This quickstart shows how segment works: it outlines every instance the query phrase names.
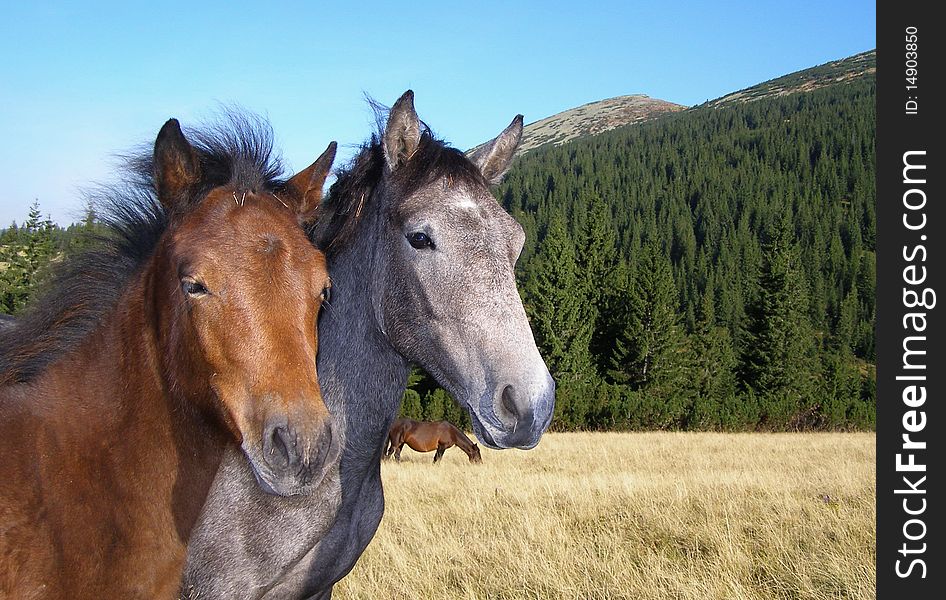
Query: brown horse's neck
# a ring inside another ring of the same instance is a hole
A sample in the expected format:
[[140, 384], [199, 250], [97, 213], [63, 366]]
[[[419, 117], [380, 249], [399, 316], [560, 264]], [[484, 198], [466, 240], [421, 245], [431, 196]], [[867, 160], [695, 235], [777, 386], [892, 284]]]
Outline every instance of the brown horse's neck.
[[[159, 285], [157, 268], [152, 267], [143, 274], [132, 294], [127, 309], [120, 311], [119, 330], [126, 341], [128, 350], [140, 352], [140, 359], [123, 365], [130, 377], [137, 377], [147, 394], [133, 392], [129, 402], [139, 411], [152, 413], [162, 425], [161, 438], [154, 441], [155, 447], [164, 447], [171, 459], [159, 467], [170, 471], [176, 478], [173, 502], [178, 533], [185, 542], [203, 504], [230, 437], [220, 420], [210, 415], [215, 402], [207, 374], [196, 370], [184, 373], [191, 381], [180, 381], [182, 374], [171, 367], [181, 361], [182, 347], [163, 347], [159, 331], [173, 315], [161, 311], [160, 307], [169, 305]], [[140, 301], [144, 306], [133, 306]], [[144, 422], [146, 428], [152, 423]]]
[[453, 430], [454, 444], [467, 454], [471, 459], [474, 458], [474, 443], [466, 437], [464, 433], [454, 426], [451, 425]]
[[133, 460], [127, 467], [141, 473], [149, 473], [151, 477], [174, 482], [170, 498], [178, 536], [185, 542], [203, 504], [229, 438], [221, 425], [209, 416], [209, 408], [213, 403], [209, 384], [203, 389], [183, 386], [169, 367], [180, 348], [162, 348], [159, 332], [171, 316], [157, 308], [169, 304], [157, 284], [157, 269], [150, 262], [139, 277], [131, 283], [114, 310], [114, 314], [93, 335], [96, 343], [82, 345], [88, 349], [76, 359], [99, 363], [99, 368], [106, 372], [112, 365], [114, 376], [101, 380], [101, 394], [89, 394], [91, 401], [99, 404], [103, 414], [115, 414], [108, 424], [117, 426], [112, 444]]
[[[160, 320], [152, 308], [155, 290], [147, 271], [130, 284], [115, 307], [71, 353], [52, 365], [31, 388], [43, 396], [38, 441], [54, 449], [36, 456], [36, 472], [58, 472], [62, 476], [46, 481], [35, 500], [44, 513], [35, 526], [47, 528], [58, 554], [46, 560], [52, 577], [62, 578], [55, 584], [66, 598], [102, 590], [167, 590], [169, 599], [177, 592], [188, 540], [204, 503], [229, 438], [202, 410], [192, 408], [194, 397], [184, 397], [181, 388], [165, 374], [167, 358], [158, 343]], [[138, 580], [125, 584], [113, 581], [111, 572], [138, 573]], [[70, 521], [77, 505], [94, 517], [78, 523]], [[212, 400], [196, 398], [203, 405]]]

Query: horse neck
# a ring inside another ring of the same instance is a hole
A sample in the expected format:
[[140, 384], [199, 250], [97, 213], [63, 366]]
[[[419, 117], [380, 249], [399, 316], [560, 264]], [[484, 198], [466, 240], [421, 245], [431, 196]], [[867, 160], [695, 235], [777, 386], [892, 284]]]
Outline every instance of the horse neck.
[[[100, 520], [83, 525], [90, 534], [82, 539], [68, 538], [69, 552], [77, 548], [92, 549], [122, 539], [124, 560], [136, 562], [147, 547], [169, 561], [183, 560], [184, 549], [218, 467], [226, 440], [195, 418], [192, 411], [182, 409], [182, 399], [170, 395], [171, 386], [161, 377], [160, 354], [148, 309], [152, 297], [144, 271], [129, 282], [112, 308], [106, 311], [92, 330], [30, 383], [0, 388], [0, 412], [11, 421], [3, 423], [0, 453], [15, 457], [29, 456], [31, 479], [6, 479], [0, 486], [0, 497], [7, 493], [2, 486], [17, 485], [31, 490], [40, 473], [57, 473], [56, 477], [42, 478], [43, 516], [35, 519], [51, 523], [74, 516], [76, 503], [83, 503], [83, 511], [101, 516]], [[75, 530], [69, 527], [63, 534], [63, 541]]]
[[[378, 322], [372, 284], [379, 279], [374, 266], [374, 243], [377, 221], [376, 217], [361, 224], [360, 230], [349, 245], [330, 258], [329, 267], [333, 284], [331, 305], [324, 309], [319, 325], [319, 351], [317, 368], [322, 392], [329, 409], [344, 430], [348, 448], [344, 456], [350, 458], [381, 450], [380, 443], [386, 436], [406, 386], [409, 368], [407, 362], [389, 343]], [[375, 441], [379, 442], [379, 448], [374, 449]]]
[[454, 442], [456, 446], [466, 453], [469, 457], [473, 458], [473, 442], [468, 439], [457, 427], [453, 431]]

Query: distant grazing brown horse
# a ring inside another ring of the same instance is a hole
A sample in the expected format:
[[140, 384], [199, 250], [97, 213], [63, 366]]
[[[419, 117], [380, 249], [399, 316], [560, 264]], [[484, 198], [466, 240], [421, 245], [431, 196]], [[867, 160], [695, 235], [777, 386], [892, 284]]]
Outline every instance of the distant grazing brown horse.
[[455, 445], [467, 454], [471, 463], [477, 463], [482, 462], [481, 456], [478, 446], [456, 427], [447, 421], [431, 422], [420, 422], [404, 418], [395, 421], [389, 431], [388, 441], [389, 445], [385, 453], [385, 459], [393, 455], [399, 463], [402, 446], [406, 445], [418, 452], [428, 452], [436, 450], [433, 462], [438, 462], [442, 457], [446, 449]]
[[99, 215], [111, 230], [95, 249], [73, 259], [28, 313], [0, 337], [0, 598], [177, 598], [188, 539], [227, 445], [232, 440], [241, 447], [262, 489], [278, 495], [311, 494], [337, 463], [341, 446], [321, 397], [316, 374], [316, 322], [328, 280], [324, 257], [311, 245], [301, 225], [313, 214], [334, 155], [334, 143], [313, 165], [287, 181], [279, 180], [277, 164], [270, 159], [271, 133], [261, 122], [234, 115], [229, 123], [185, 138], [176, 120], [169, 120], [158, 134], [153, 153], [132, 159], [127, 182], [102, 193]]

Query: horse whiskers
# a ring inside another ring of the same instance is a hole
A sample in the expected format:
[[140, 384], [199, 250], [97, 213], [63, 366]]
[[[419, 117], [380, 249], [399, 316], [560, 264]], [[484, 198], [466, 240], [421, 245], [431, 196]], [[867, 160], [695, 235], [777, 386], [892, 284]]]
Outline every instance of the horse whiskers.
[[360, 214], [364, 204], [365, 200], [365, 194], [362, 194], [356, 208], [355, 215], [356, 219], [360, 217]]
[[289, 208], [287, 204], [278, 197], [275, 193], [271, 193], [274, 198], [278, 201], [285, 207], [288, 209]]

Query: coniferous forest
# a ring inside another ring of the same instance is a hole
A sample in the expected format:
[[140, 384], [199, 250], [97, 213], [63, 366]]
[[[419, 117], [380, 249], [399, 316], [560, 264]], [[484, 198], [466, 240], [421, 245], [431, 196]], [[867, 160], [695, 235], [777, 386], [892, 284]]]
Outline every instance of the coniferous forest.
[[[557, 384], [555, 429], [667, 429], [736, 430], [870, 429], [875, 426], [875, 78], [869, 75], [813, 91], [715, 107], [705, 106], [558, 146], [546, 146], [518, 158], [496, 196], [525, 229], [528, 239], [517, 268], [520, 287], [540, 350]], [[419, 376], [401, 412], [420, 418], [450, 418], [463, 425], [467, 420], [432, 383]]]
[[[528, 238], [517, 266], [520, 289], [539, 348], [558, 386], [553, 429], [627, 430], [632, 429], [733, 430], [874, 429], [875, 424], [875, 78], [867, 75], [811, 91], [714, 106], [706, 105], [558, 146], [545, 146], [519, 157], [495, 195], [524, 228]], [[0, 312], [14, 314], [23, 308], [44, 277], [49, 262], [84, 245], [82, 232], [96, 229], [92, 211], [84, 222], [63, 230], [42, 217], [35, 203], [25, 224], [0, 231]], [[412, 373], [401, 414], [427, 420], [445, 419], [469, 428], [468, 416], [426, 374]]]

